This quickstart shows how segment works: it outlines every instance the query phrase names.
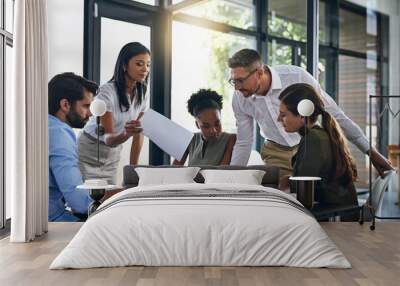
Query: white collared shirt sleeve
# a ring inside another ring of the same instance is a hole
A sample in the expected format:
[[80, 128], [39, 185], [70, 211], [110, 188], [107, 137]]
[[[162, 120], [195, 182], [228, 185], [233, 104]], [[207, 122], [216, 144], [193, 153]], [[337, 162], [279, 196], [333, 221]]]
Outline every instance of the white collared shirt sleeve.
[[344, 113], [341, 109], [336, 103], [331, 96], [328, 95], [321, 87], [317, 80], [310, 75], [307, 71], [304, 71], [302, 75], [303, 79], [303, 82], [310, 84], [320, 93], [324, 101], [326, 109], [331, 115], [335, 118], [342, 129], [344, 134], [348, 140], [358, 147], [359, 150], [365, 154], [369, 149], [369, 142], [367, 138], [360, 127], [347, 116]]
[[232, 105], [234, 113], [236, 119], [237, 133], [237, 137], [236, 142], [234, 147], [231, 161], [230, 165], [241, 165], [243, 166], [247, 165], [250, 155], [252, 147], [253, 141], [253, 132], [254, 122], [252, 117], [245, 113], [243, 111], [238, 98], [241, 95], [235, 92], [233, 96]]

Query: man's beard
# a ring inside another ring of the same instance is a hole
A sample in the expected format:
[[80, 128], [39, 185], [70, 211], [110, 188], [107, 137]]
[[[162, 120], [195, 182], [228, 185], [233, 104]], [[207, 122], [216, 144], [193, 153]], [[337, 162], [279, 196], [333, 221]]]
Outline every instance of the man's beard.
[[71, 110], [66, 116], [66, 119], [68, 123], [72, 128], [76, 128], [80, 129], [84, 127], [87, 121], [87, 119], [82, 118], [75, 110]]
[[245, 97], [249, 97], [253, 95], [253, 94], [257, 94], [257, 93], [260, 89], [260, 84], [258, 84], [257, 87], [252, 90], [245, 90], [241, 91], [242, 95]]

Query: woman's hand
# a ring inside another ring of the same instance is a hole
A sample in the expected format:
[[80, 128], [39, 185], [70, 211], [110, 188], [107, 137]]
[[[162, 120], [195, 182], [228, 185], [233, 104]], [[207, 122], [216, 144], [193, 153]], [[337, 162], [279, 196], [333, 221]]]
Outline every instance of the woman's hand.
[[141, 128], [141, 124], [139, 120], [132, 120], [127, 122], [126, 121], [125, 128], [125, 132], [127, 136], [131, 136], [142, 132], [144, 130]]

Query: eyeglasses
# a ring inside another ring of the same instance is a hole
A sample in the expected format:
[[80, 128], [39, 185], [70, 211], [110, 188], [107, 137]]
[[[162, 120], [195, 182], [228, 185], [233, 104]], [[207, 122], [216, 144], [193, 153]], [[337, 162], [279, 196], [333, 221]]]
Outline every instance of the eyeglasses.
[[243, 85], [246, 80], [253, 74], [257, 71], [258, 68], [255, 69], [249, 73], [246, 77], [243, 78], [233, 79], [232, 78], [228, 80], [228, 83], [233, 86], [238, 85]]

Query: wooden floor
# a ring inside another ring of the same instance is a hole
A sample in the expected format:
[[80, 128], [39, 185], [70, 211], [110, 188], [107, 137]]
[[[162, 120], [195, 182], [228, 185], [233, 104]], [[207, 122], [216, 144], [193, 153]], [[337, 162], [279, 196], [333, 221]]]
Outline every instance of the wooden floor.
[[137, 267], [109, 268], [82, 270], [48, 270], [49, 264], [74, 235], [82, 224], [76, 223], [51, 223], [49, 227], [49, 233], [42, 238], [28, 244], [10, 244], [7, 237], [0, 241], [0, 286], [35, 285], [50, 285], [54, 286], [69, 285], [77, 286], [86, 285], [135, 285], [139, 286], [162, 285], [170, 286], [187, 285], [247, 285], [251, 286], [274, 285], [379, 285], [387, 286], [400, 284], [400, 222], [379, 222], [375, 231], [370, 231], [367, 224], [360, 226], [356, 223], [324, 223], [323, 227], [343, 252], [352, 264], [353, 268], [349, 270], [325, 269], [311, 269], [280, 267]]

